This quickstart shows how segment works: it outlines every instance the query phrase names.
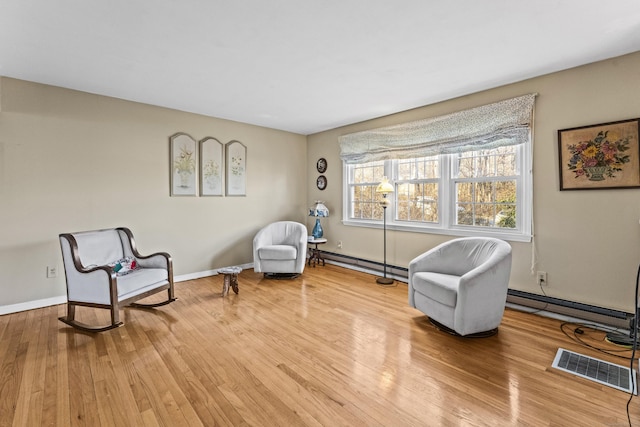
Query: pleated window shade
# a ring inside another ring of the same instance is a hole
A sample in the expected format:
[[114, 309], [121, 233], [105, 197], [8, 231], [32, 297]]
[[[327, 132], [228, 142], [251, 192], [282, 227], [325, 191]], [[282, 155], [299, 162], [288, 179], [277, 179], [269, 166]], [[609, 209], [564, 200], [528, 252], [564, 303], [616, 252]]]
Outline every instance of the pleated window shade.
[[348, 134], [339, 137], [341, 159], [348, 164], [355, 164], [383, 160], [411, 158], [495, 148], [504, 146], [528, 143], [533, 113], [533, 107], [536, 94], [529, 94], [441, 116], [385, 127]]

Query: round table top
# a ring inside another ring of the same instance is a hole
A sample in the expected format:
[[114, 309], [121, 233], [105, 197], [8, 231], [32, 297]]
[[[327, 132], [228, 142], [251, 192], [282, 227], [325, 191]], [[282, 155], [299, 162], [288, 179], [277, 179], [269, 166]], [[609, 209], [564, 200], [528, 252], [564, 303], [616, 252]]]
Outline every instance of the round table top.
[[218, 273], [223, 274], [237, 274], [241, 272], [242, 270], [242, 268], [238, 266], [229, 266], [231, 267], [226, 267], [218, 269]]
[[311, 237], [308, 238], [308, 243], [319, 244], [326, 243], [327, 241], [327, 239], [325, 238], [320, 238], [316, 239]]

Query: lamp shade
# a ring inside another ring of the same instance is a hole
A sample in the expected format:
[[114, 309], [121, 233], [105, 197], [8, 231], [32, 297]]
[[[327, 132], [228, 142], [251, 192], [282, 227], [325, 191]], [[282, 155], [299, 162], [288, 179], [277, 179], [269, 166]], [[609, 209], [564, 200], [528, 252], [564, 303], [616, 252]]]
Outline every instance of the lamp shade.
[[385, 175], [379, 185], [378, 185], [376, 189], [376, 193], [386, 194], [394, 192], [394, 188], [391, 183], [389, 183], [388, 179]]
[[314, 206], [309, 209], [309, 216], [318, 217], [328, 217], [329, 215], [329, 211], [322, 201], [316, 201]]

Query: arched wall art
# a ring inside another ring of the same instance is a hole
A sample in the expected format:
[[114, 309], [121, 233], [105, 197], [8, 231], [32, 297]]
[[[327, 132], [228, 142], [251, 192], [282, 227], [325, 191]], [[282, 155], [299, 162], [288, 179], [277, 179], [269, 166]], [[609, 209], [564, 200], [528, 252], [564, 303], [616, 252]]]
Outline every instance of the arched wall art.
[[241, 142], [234, 140], [227, 143], [225, 147], [226, 151], [226, 157], [225, 161], [226, 165], [226, 196], [246, 196], [246, 175], [247, 171], [246, 167], [247, 157], [247, 148]]

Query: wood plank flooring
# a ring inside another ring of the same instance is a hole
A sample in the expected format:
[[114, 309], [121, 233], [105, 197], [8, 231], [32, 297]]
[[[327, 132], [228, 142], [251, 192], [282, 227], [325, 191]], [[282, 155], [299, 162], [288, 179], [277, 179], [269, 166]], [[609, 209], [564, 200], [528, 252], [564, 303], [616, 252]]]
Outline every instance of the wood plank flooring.
[[[419, 311], [408, 307], [406, 283], [387, 288], [376, 285], [374, 276], [334, 266], [307, 268], [302, 276], [293, 280], [268, 280], [248, 269], [239, 274], [240, 293], [221, 297], [223, 277], [215, 276], [176, 284], [177, 302], [154, 310], [127, 308], [121, 313], [125, 326], [100, 334], [87, 334], [71, 329], [56, 319], [65, 312], [65, 305], [0, 316], [0, 426], [544, 426], [627, 426], [626, 406], [629, 394], [550, 368], [558, 346], [626, 366], [629, 362], [583, 347], [560, 332], [560, 321], [508, 309], [497, 336], [481, 339], [461, 339], [436, 330]], [[108, 322], [107, 311], [78, 308], [78, 320], [92, 324]], [[594, 345], [604, 346], [602, 332], [587, 332], [580, 337]], [[633, 424], [640, 426], [640, 400], [636, 397], [630, 404]]]

